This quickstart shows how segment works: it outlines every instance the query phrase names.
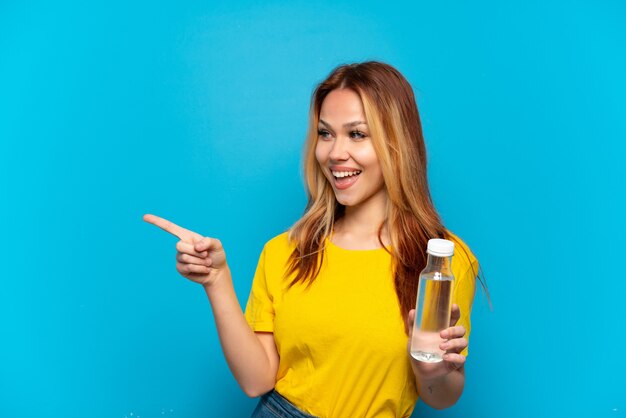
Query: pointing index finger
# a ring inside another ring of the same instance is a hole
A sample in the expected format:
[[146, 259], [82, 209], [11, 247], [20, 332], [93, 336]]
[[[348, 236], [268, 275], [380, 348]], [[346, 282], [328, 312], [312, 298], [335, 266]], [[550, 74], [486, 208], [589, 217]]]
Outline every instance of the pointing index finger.
[[192, 243], [202, 238], [199, 234], [181, 227], [163, 218], [151, 214], [147, 214], [143, 216], [143, 220], [160, 228], [184, 241]]

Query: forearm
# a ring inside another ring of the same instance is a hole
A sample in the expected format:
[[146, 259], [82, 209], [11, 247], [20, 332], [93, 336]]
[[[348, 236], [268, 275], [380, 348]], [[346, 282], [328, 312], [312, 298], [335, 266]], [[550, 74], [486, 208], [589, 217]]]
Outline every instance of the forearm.
[[419, 398], [424, 402], [430, 406], [437, 409], [443, 409], [454, 405], [458, 400], [463, 392], [465, 379], [464, 366], [449, 373], [441, 378], [430, 380], [421, 377], [416, 372], [416, 381]]
[[275, 383], [275, 379], [268, 356], [261, 343], [245, 319], [244, 315], [235, 293], [230, 272], [227, 266], [222, 272], [222, 276], [212, 285], [204, 288], [210, 301], [222, 349], [230, 369], [240, 386], [249, 397], [258, 396], [272, 389]]

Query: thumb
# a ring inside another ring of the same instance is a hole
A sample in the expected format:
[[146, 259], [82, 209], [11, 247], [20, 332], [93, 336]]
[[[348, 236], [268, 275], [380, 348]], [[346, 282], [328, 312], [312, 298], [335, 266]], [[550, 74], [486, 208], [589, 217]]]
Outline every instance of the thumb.
[[412, 337], [413, 327], [414, 327], [415, 315], [415, 309], [411, 309], [408, 314], [408, 319], [409, 335], [410, 339]]
[[207, 250], [211, 248], [216, 249], [214, 248], [219, 248], [220, 244], [219, 240], [207, 237], [201, 237], [201, 238], [194, 242], [194, 248], [197, 252], [201, 252]]
[[451, 310], [450, 323], [450, 327], [455, 326], [458, 321], [460, 318], [460, 309], [458, 305], [456, 304], [452, 304]]

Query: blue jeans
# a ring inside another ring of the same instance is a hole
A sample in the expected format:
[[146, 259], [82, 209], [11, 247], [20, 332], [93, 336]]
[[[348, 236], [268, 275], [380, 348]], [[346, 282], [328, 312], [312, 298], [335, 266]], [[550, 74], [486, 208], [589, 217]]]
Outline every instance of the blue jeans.
[[279, 394], [274, 389], [261, 397], [259, 402], [252, 414], [251, 418], [316, 418], [313, 416], [300, 410]]

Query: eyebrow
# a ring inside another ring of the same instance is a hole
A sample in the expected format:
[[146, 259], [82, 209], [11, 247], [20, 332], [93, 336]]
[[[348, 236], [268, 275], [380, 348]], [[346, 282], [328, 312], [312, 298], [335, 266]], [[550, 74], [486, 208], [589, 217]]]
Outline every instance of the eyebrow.
[[[343, 125], [344, 128], [349, 128], [354, 127], [360, 125], [367, 125], [367, 123], [363, 121], [352, 121], [354, 122], [349, 122]], [[322, 119], [320, 119], [319, 122], [325, 126], [330, 129], [332, 127], [327, 122]]]

